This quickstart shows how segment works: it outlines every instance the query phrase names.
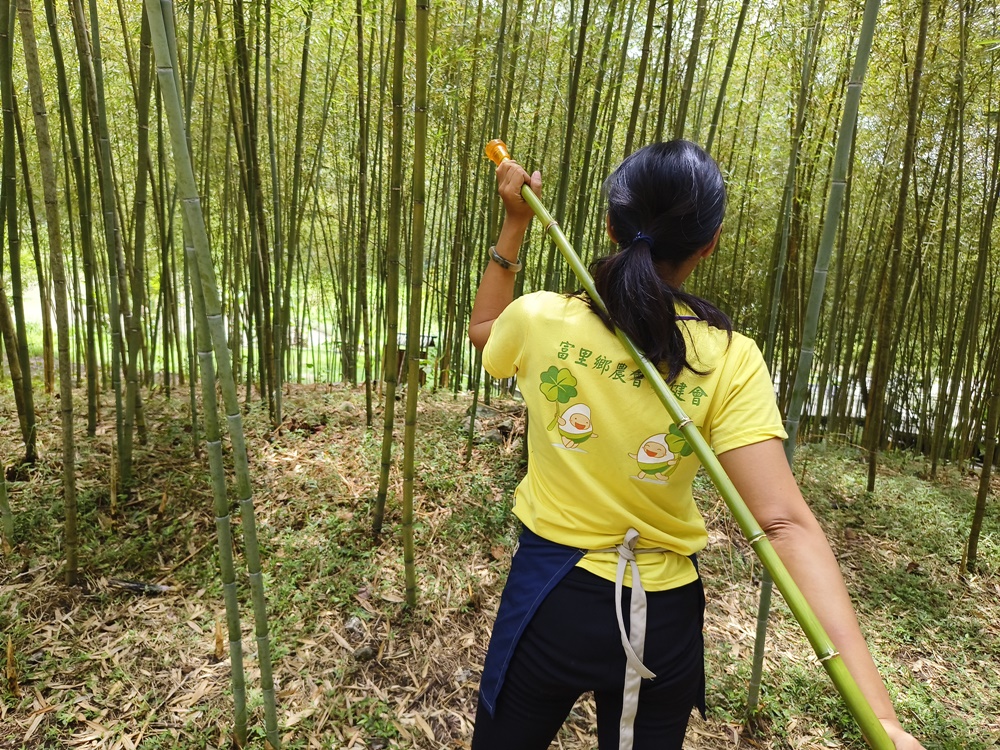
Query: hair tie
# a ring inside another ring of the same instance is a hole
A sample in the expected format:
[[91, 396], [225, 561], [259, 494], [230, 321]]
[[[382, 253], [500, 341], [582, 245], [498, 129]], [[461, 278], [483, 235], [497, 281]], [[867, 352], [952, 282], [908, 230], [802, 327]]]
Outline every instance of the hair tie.
[[645, 234], [640, 231], [635, 236], [628, 244], [627, 247], [631, 247], [636, 243], [640, 241], [645, 241], [649, 246], [652, 249], [654, 243], [653, 242], [652, 238]]

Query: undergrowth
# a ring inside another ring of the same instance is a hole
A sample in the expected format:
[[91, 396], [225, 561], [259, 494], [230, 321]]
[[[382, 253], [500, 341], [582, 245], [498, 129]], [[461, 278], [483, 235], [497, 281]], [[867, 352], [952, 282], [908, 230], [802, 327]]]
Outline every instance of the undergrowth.
[[[275, 431], [257, 403], [244, 414], [268, 603], [284, 747], [459, 748], [469, 741], [480, 664], [519, 526], [511, 511], [513, 490], [522, 475], [519, 405], [503, 402], [486, 411], [471, 458], [466, 462], [466, 395], [421, 395], [414, 475], [418, 607], [405, 608], [401, 541], [402, 401], [383, 534], [374, 541], [371, 527], [380, 467], [381, 413], [367, 430], [362, 392], [314, 385], [289, 389], [284, 425]], [[15, 518], [15, 550], [0, 559], [0, 633], [10, 641], [18, 687], [0, 680], [0, 748], [132, 745], [143, 748], [228, 746], [232, 732], [228, 658], [217, 659], [216, 631], [223, 615], [210, 487], [205, 458], [193, 456], [187, 401], [153, 393], [146, 402], [149, 442], [135, 449], [135, 487], [115, 498], [109, 497], [113, 409], [105, 405], [97, 438], [85, 437], [85, 419], [77, 414], [81, 587], [62, 585], [62, 499], [57, 400], [38, 398], [42, 458], [25, 482], [9, 483]], [[923, 478], [923, 459], [895, 453], [884, 462], [875, 493], [864, 492], [865, 465], [856, 449], [819, 444], [800, 449], [795, 471], [840, 560], [865, 631], [904, 723], [914, 729], [929, 750], [986, 749], [1000, 742], [1000, 519], [993, 502], [983, 530], [976, 576], [958, 576], [977, 480], [948, 468], [933, 482]], [[706, 627], [709, 721], [695, 724], [688, 746], [696, 748], [751, 747], [863, 747], [863, 741], [783, 603], [776, 597], [760, 708], [746, 726], [746, 698], [760, 568], [705, 477], [698, 477], [695, 491], [710, 528], [710, 545], [699, 557], [708, 597]], [[249, 598], [240, 587], [253, 734], [262, 726]], [[564, 749], [595, 747], [592, 706], [579, 703], [558, 739]], [[15, 418], [0, 416], [0, 453], [9, 463], [20, 449]], [[127, 593], [110, 583], [119, 579], [169, 586], [162, 598]], [[231, 502], [237, 560], [242, 559], [239, 512]], [[0, 393], [0, 415], [14, 414], [9, 391]], [[493, 442], [481, 438], [496, 424], [504, 427]]]

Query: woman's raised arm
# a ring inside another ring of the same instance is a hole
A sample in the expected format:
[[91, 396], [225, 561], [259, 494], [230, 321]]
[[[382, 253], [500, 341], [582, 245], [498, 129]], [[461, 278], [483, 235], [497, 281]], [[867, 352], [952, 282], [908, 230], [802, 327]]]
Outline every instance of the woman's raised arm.
[[855, 615], [839, 566], [822, 529], [802, 496], [787, 462], [781, 441], [777, 438], [727, 451], [719, 455], [719, 461], [760, 525], [841, 655], [845, 664], [898, 750], [922, 750], [922, 745], [900, 727], [887, 690], [869, 652]]
[[[510, 264], [520, 263], [519, 251], [528, 227], [533, 217], [533, 212], [521, 195], [521, 186], [528, 183], [536, 194], [541, 195], [541, 174], [537, 171], [530, 175], [516, 162], [507, 159], [497, 169], [498, 191], [504, 203], [505, 216], [501, 231], [493, 251]], [[515, 268], [506, 268], [491, 259], [486, 268], [478, 290], [470, 316], [469, 336], [476, 349], [482, 350], [489, 336], [494, 321], [512, 300], [516, 273]]]

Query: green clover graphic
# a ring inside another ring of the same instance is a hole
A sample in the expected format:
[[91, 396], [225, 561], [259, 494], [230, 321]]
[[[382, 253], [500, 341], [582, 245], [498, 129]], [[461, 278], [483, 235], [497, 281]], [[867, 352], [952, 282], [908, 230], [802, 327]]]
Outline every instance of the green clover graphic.
[[547, 400], [556, 404], [554, 418], [546, 429], [551, 430], [555, 428], [558, 422], [559, 412], [559, 403], [564, 404], [577, 395], [577, 380], [568, 369], [552, 366], [541, 375], [540, 390]]
[[676, 424], [672, 424], [669, 429], [666, 438], [667, 448], [674, 454], [681, 457], [689, 456], [693, 453], [693, 449], [679, 429]]

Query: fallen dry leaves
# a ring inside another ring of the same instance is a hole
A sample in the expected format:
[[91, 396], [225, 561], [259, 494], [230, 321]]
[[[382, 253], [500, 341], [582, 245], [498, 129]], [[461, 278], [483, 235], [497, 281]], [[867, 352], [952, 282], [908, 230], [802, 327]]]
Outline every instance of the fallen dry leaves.
[[[193, 586], [181, 575], [187, 567], [214, 554], [206, 470], [190, 460], [176, 462], [151, 450], [136, 460], [158, 466], [167, 483], [143, 487], [117, 511], [121, 514], [145, 501], [159, 517], [203, 513], [204, 534], [176, 550], [163, 550], [156, 584], [169, 587], [160, 592], [122, 589], [113, 575], [91, 570], [85, 588], [66, 590], [59, 578], [59, 561], [38, 554], [23, 571], [17, 554], [0, 559], [0, 595], [13, 603], [6, 690], [0, 703], [0, 748], [53, 747], [106, 750], [171, 747], [230, 747], [232, 706], [229, 653], [221, 598], [209, 591], [214, 582]], [[465, 496], [460, 476], [451, 492], [429, 491], [419, 483], [435, 470], [432, 454], [418, 472], [417, 504], [419, 607], [412, 615], [405, 613], [402, 557], [396, 536], [401, 479], [394, 474], [386, 528], [371, 578], [357, 581], [350, 601], [321, 601], [312, 593], [301, 603], [271, 600], [276, 689], [284, 745], [305, 748], [468, 748], [475, 712], [476, 688], [510, 554], [510, 543], [478, 537], [456, 539], [449, 523], [462, 503], [505, 502], [500, 480], [487, 501]], [[308, 526], [318, 501], [343, 524], [367, 528], [369, 502], [377, 482], [377, 441], [366, 440], [362, 416], [341, 406], [360, 395], [343, 389], [289, 386], [285, 407], [302, 428], [293, 440], [248, 421], [251, 468], [262, 540], [287, 534], [300, 546], [276, 546], [265, 560], [271, 588], [300, 548], [333, 544]], [[705, 630], [709, 642], [730, 644], [733, 661], [748, 660], [753, 646], [756, 590], [723, 566], [713, 572]], [[421, 423], [445, 433], [433, 450], [454, 452], [446, 461], [454, 468], [465, 443], [459, 428], [466, 402], [443, 396], [421, 405]], [[743, 735], [739, 726], [693, 716], [686, 746], [698, 750], [778, 747]], [[478, 450], [467, 472], [486, 476], [495, 466], [497, 455], [516, 458], [522, 417], [499, 410], [480, 410], [484, 431], [504, 421], [515, 425], [502, 444]], [[595, 749], [595, 708], [591, 698], [577, 704], [553, 746], [567, 750]], [[749, 551], [721, 506], [709, 505], [710, 542], [734, 568]], [[262, 726], [256, 647], [249, 605], [242, 611], [243, 645], [253, 726]], [[794, 628], [786, 628], [779, 609], [770, 642], [771, 654], [792, 661], [815, 660]], [[785, 728], [794, 749], [841, 747], [804, 715]], [[81, 470], [81, 487], [108, 486], [99, 473], [110, 452], [106, 430]], [[920, 656], [909, 667], [921, 681], [933, 682], [949, 665]], [[309, 418], [319, 403], [327, 405], [328, 423]], [[179, 407], [150, 399], [147, 411]], [[896, 559], [902, 553], [887, 546], [879, 553]], [[846, 570], [852, 568], [849, 547], [843, 554]], [[8, 425], [0, 441], [15, 442]], [[11, 504], [28, 500], [20, 489]], [[198, 488], [181, 497], [177, 487]]]

